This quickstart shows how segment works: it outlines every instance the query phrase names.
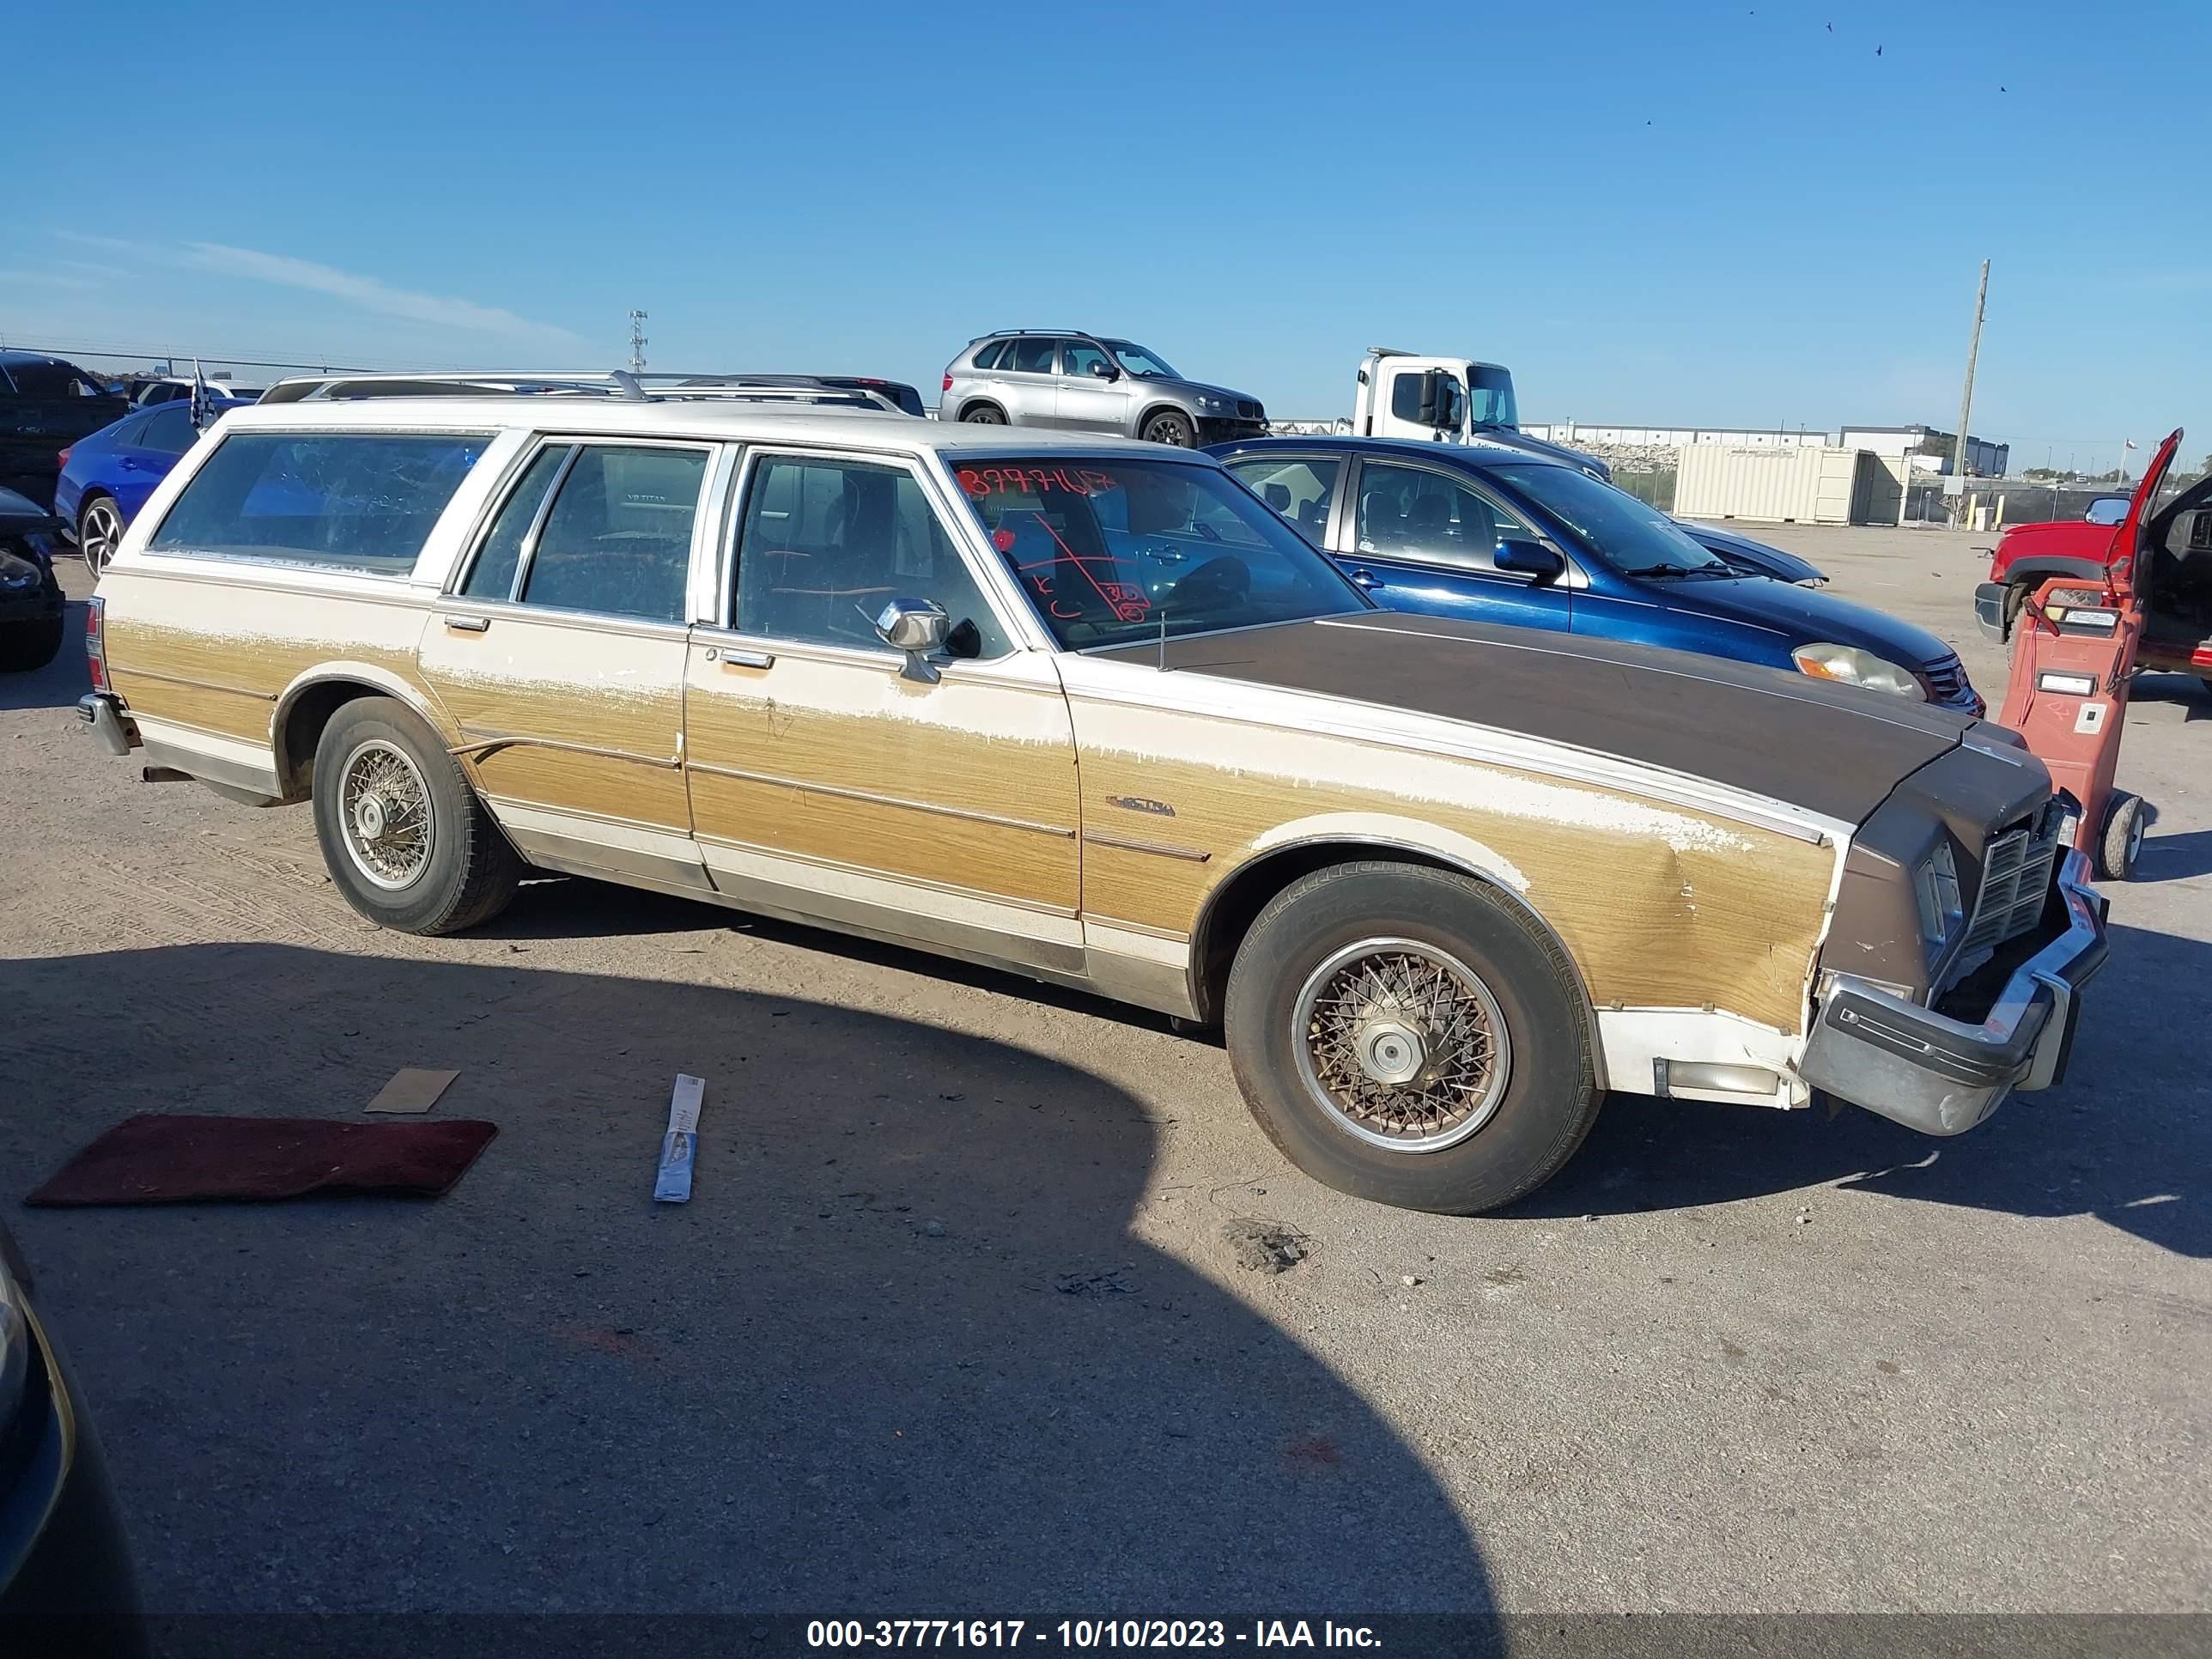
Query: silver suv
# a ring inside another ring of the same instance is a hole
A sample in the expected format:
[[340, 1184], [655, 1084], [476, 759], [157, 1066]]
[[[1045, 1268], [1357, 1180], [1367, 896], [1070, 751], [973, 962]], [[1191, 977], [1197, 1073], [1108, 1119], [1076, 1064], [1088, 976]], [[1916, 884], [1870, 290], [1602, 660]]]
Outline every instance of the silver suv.
[[1070, 331], [1020, 331], [997, 332], [972, 341], [945, 370], [938, 414], [943, 421], [1020, 425], [1116, 434], [1189, 447], [1266, 434], [1265, 412], [1259, 400], [1243, 392], [1187, 380], [1152, 353], [1127, 340]]

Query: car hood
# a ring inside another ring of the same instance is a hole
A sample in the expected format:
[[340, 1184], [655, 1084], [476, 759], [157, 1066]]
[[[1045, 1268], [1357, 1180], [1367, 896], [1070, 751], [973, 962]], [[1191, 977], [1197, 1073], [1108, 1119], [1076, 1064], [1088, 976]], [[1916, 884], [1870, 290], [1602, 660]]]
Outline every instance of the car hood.
[[1262, 401], [1250, 393], [1222, 386], [1185, 380], [1151, 380], [1137, 378], [1134, 383], [1140, 386], [1164, 387], [1177, 393], [1194, 397], [1202, 395], [1260, 404]]
[[1784, 550], [1701, 522], [1677, 519], [1676, 525], [1708, 550], [1735, 565], [1755, 567], [1755, 573], [1790, 583], [1819, 585], [1827, 580], [1826, 573], [1810, 562]]
[[2100, 565], [2106, 562], [2118, 538], [2118, 526], [2094, 525], [2079, 520], [2022, 524], [2008, 527], [2000, 539], [1996, 557], [2000, 563], [2029, 556], [2049, 556], [2081, 558]]
[[1616, 642], [1573, 641], [1534, 631], [1377, 611], [1127, 647], [1098, 654], [1192, 672], [1405, 709], [1572, 746], [1732, 787], [1855, 825], [1863, 823], [1903, 779], [1954, 748], [1975, 722], [1961, 714], [1790, 672]]
[[1476, 426], [1469, 441], [1470, 446], [1489, 445], [1529, 453], [1583, 471], [1593, 471], [1602, 480], [1610, 482], [1610, 469], [1595, 457], [1559, 444], [1533, 437], [1516, 428], [1496, 426]]
[[1901, 666], [1917, 669], [1955, 655], [1952, 648], [1935, 635], [1875, 609], [1827, 592], [1759, 576], [1722, 579], [1696, 578], [1650, 581], [1648, 587], [1659, 592], [1668, 608], [1723, 617], [1788, 634], [1795, 644], [1828, 642], [1859, 647]]

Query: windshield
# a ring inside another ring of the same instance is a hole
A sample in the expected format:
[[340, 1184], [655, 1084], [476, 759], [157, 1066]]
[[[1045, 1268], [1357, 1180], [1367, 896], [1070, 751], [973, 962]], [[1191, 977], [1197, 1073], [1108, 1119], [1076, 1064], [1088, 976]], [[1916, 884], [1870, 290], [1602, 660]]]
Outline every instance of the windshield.
[[991, 458], [952, 463], [957, 480], [987, 534], [1061, 647], [1078, 650], [1208, 631], [1335, 615], [1365, 608], [1365, 603], [1327, 559], [1231, 477], [1212, 466], [1152, 460]]
[[1631, 495], [1564, 465], [1516, 463], [1486, 469], [1564, 523], [1589, 550], [1626, 574], [1657, 575], [1710, 570], [1724, 575], [1730, 569], [1663, 514]]
[[1468, 368], [1470, 398], [1470, 419], [1477, 425], [1488, 424], [1518, 429], [1517, 408], [1510, 370], [1492, 365], [1470, 364]]
[[1108, 340], [1103, 343], [1112, 350], [1124, 371], [1137, 378], [1176, 380], [1182, 378], [1160, 358], [1132, 342], [1125, 340]]

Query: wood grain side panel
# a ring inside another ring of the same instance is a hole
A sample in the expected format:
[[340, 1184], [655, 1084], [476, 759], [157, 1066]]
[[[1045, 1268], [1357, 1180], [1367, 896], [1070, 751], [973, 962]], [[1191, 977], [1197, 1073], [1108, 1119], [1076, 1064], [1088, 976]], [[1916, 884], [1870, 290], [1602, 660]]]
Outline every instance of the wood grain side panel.
[[415, 653], [426, 612], [418, 607], [198, 580], [168, 580], [143, 572], [111, 572], [104, 580], [106, 659], [116, 688], [134, 710], [240, 738], [268, 743], [277, 697], [300, 674], [341, 659], [383, 668], [421, 690]]
[[[1085, 843], [1084, 909], [1172, 931], [1193, 928], [1207, 894], [1254, 854], [1311, 829], [1316, 837], [1387, 833], [1394, 823], [1413, 841], [1430, 833], [1518, 894], [1560, 934], [1600, 1005], [1717, 1007], [1791, 1031], [1802, 1025], [1804, 975], [1822, 926], [1834, 852], [1776, 833], [1607, 790], [1467, 761], [1370, 748], [1352, 739], [1237, 725], [1200, 716], [1076, 698], [1073, 710], [1080, 749], [1085, 828], [1181, 844], [1212, 854], [1204, 864]], [[1172, 817], [1116, 807], [1117, 797], [1170, 805]]]

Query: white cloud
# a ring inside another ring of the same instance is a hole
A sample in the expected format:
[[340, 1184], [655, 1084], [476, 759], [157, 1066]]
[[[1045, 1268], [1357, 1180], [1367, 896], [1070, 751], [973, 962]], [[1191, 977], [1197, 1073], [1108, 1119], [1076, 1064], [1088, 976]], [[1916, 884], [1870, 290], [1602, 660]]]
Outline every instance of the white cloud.
[[507, 310], [469, 301], [393, 288], [374, 277], [289, 256], [205, 242], [185, 243], [180, 253], [185, 262], [203, 270], [304, 289], [343, 300], [377, 313], [460, 331], [523, 338], [580, 343], [580, 337], [566, 329], [526, 319]]

